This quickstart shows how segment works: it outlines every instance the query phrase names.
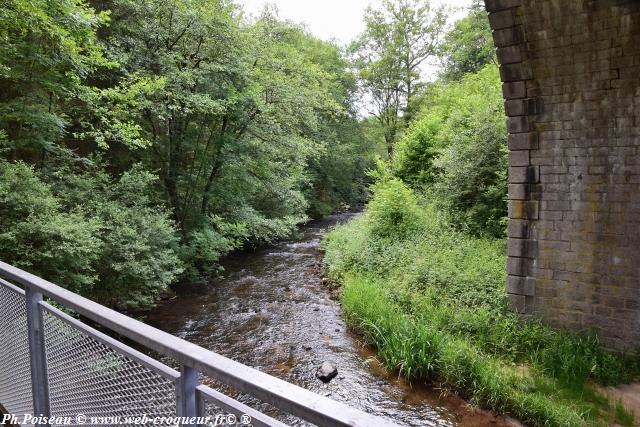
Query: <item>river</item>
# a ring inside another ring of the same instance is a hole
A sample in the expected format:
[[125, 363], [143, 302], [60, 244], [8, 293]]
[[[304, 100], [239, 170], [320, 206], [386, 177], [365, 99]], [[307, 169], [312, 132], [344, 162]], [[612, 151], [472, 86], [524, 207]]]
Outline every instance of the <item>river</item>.
[[[295, 241], [283, 241], [261, 250], [235, 254], [224, 259], [224, 275], [210, 285], [196, 285], [180, 286], [174, 298], [161, 304], [146, 316], [146, 322], [165, 331], [297, 385], [406, 426], [488, 426], [505, 425], [504, 421], [483, 412], [471, 413], [460, 399], [451, 397], [443, 398], [438, 390], [419, 384], [411, 384], [388, 373], [376, 362], [374, 352], [349, 331], [343, 320], [339, 303], [322, 281], [320, 241], [327, 230], [338, 222], [349, 220], [351, 216], [343, 213], [310, 224], [301, 228], [302, 238]], [[332, 361], [338, 368], [339, 374], [328, 385], [315, 378], [315, 370], [324, 361]], [[290, 425], [305, 425], [292, 417], [278, 417]], [[267, 406], [260, 408], [277, 417]]]

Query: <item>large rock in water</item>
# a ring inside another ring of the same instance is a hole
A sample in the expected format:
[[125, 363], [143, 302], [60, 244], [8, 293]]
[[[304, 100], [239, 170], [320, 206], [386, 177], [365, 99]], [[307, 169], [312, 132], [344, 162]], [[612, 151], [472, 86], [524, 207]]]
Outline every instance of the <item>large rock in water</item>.
[[325, 383], [327, 383], [337, 376], [338, 372], [337, 367], [333, 363], [325, 361], [316, 371], [316, 377]]

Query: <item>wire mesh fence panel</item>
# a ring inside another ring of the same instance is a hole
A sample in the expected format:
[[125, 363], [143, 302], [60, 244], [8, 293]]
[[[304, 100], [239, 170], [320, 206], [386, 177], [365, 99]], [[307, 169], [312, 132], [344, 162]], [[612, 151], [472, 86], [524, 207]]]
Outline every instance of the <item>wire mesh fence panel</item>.
[[[278, 418], [291, 426], [301, 426], [310, 423], [325, 426], [346, 426], [395, 425], [259, 371], [154, 328], [73, 293], [45, 280], [0, 261], [0, 383], [0, 406], [12, 414], [32, 414], [35, 400], [42, 413], [65, 421], [65, 425], [130, 425], [145, 424], [175, 425], [179, 411], [181, 416], [192, 417], [195, 413], [192, 398], [195, 390], [198, 415], [236, 415], [227, 419], [229, 425], [242, 425], [243, 415], [249, 415], [253, 426], [286, 427]], [[93, 328], [43, 301], [43, 297], [89, 319], [107, 330], [137, 347], [162, 355], [165, 363]], [[201, 380], [214, 378], [225, 384], [221, 393], [204, 385], [197, 386], [197, 372]], [[178, 361], [183, 375], [169, 367], [170, 361]], [[233, 398], [224, 388], [231, 388], [244, 391]], [[5, 278], [25, 285], [27, 293], [8, 282]], [[32, 396], [32, 381], [35, 386], [36, 396]], [[34, 353], [30, 358], [30, 342]]]
[[0, 404], [9, 412], [15, 414], [32, 414], [33, 410], [31, 378], [25, 297], [23, 291], [2, 280], [0, 284]]
[[197, 389], [198, 403], [198, 412], [201, 417], [208, 417], [212, 424], [221, 426], [250, 425], [254, 427], [288, 427], [288, 425], [281, 422], [222, 393], [207, 386], [199, 386]]
[[42, 306], [50, 396], [51, 412], [52, 416], [67, 416], [74, 417], [78, 414], [83, 414], [88, 417], [176, 417], [176, 395], [175, 378], [170, 378], [143, 364], [116, 348], [106, 344], [104, 339], [93, 338], [102, 334], [87, 327], [80, 330], [53, 309]]
[[[217, 418], [224, 418], [230, 412], [211, 402], [203, 399], [199, 404], [203, 407], [202, 416], [212, 419], [217, 421]], [[219, 425], [228, 425], [227, 419], [220, 419]]]

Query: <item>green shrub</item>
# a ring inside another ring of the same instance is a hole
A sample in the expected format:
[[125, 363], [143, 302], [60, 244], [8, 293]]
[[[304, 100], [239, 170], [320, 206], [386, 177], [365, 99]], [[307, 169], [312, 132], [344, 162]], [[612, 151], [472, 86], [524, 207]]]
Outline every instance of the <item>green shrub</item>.
[[153, 187], [157, 178], [151, 174], [135, 168], [114, 181], [101, 171], [77, 174], [61, 169], [53, 185], [45, 184], [31, 167], [21, 163], [0, 162], [0, 239], [0, 258], [4, 261], [18, 266], [76, 292], [105, 304], [122, 307], [139, 307], [152, 304], [160, 291], [175, 280], [183, 270], [179, 254], [177, 232], [167, 212], [153, 200]]
[[468, 120], [448, 145], [433, 162], [437, 174], [431, 189], [433, 199], [440, 209], [448, 213], [451, 221], [469, 233], [476, 235], [486, 235], [499, 237], [505, 235], [507, 215], [507, 182], [508, 154], [503, 112], [501, 106], [479, 112]]
[[204, 225], [200, 228], [192, 231], [189, 237], [189, 243], [184, 250], [185, 265], [188, 265], [190, 270], [188, 275], [192, 277], [202, 272], [212, 272], [220, 269], [218, 262], [221, 257], [242, 246], [246, 237], [246, 227], [242, 224], [230, 224], [225, 222], [221, 217], [215, 216], [211, 216], [209, 223]]
[[168, 212], [158, 201], [155, 191], [158, 177], [138, 167], [134, 167], [115, 180], [97, 168], [82, 174], [73, 174], [63, 170], [58, 173], [59, 179], [54, 187], [67, 209], [79, 209], [88, 217], [102, 222], [99, 237], [103, 244], [99, 260], [95, 266], [98, 277], [97, 283], [86, 295], [102, 303], [127, 308], [136, 308], [152, 305], [160, 292], [177, 279], [184, 269], [180, 256], [179, 241], [176, 228]]
[[94, 266], [98, 262], [103, 245], [97, 235], [102, 225], [99, 220], [88, 218], [77, 212], [65, 213], [47, 185], [40, 181], [33, 169], [23, 163], [11, 163], [0, 161], [0, 259], [14, 265], [46, 278], [77, 292], [86, 292], [98, 280]]
[[436, 84], [428, 90], [425, 96], [428, 100], [417, 120], [413, 122], [398, 145], [393, 161], [393, 168], [396, 175], [416, 189], [426, 190], [440, 210], [448, 214], [449, 222], [473, 234], [480, 235], [503, 236], [505, 229], [507, 182], [507, 154], [506, 133], [501, 85], [497, 68], [490, 64], [477, 73], [467, 75], [459, 82]]
[[420, 204], [412, 191], [396, 179], [390, 179], [376, 184], [373, 198], [368, 205], [366, 213], [334, 232], [328, 234], [325, 245], [329, 248], [325, 255], [325, 262], [329, 274], [336, 275], [346, 271], [368, 272], [391, 277], [394, 281], [407, 287], [423, 291], [434, 290], [453, 299], [466, 306], [482, 305], [486, 307], [503, 309], [505, 305], [503, 286], [505, 280], [504, 263], [504, 243], [495, 239], [483, 238], [471, 238], [453, 229], [433, 205], [427, 202]]
[[367, 216], [372, 228], [372, 232], [376, 235], [385, 238], [400, 238], [405, 237], [416, 230], [418, 223], [419, 214], [416, 196], [413, 193], [403, 182], [395, 178], [391, 178], [374, 186], [373, 190], [374, 196], [367, 206]]
[[180, 259], [176, 229], [166, 213], [147, 206], [123, 206], [113, 202], [103, 204], [95, 214], [104, 221], [101, 237], [105, 245], [98, 265], [99, 281], [90, 294], [94, 298], [105, 304], [127, 308], [138, 308], [153, 305], [159, 293], [176, 280], [183, 271], [182, 263]]

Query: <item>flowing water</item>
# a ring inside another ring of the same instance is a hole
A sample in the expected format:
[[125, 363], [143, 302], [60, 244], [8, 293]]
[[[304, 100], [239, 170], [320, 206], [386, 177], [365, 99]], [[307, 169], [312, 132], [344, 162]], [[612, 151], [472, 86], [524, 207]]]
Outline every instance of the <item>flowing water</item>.
[[[170, 333], [297, 385], [406, 426], [494, 426], [501, 421], [484, 413], [469, 414], [460, 400], [440, 397], [440, 392], [423, 386], [408, 383], [387, 373], [375, 360], [375, 354], [348, 330], [341, 316], [341, 307], [322, 280], [320, 242], [326, 230], [337, 222], [348, 220], [352, 215], [344, 214], [330, 217], [303, 227], [301, 240], [285, 241], [255, 252], [234, 254], [224, 261], [225, 275], [210, 285], [181, 286], [175, 298], [160, 305], [147, 316], [146, 322]], [[339, 375], [326, 385], [315, 377], [315, 370], [324, 361], [332, 361], [338, 368]], [[283, 418], [289, 424], [302, 424], [291, 418]]]

